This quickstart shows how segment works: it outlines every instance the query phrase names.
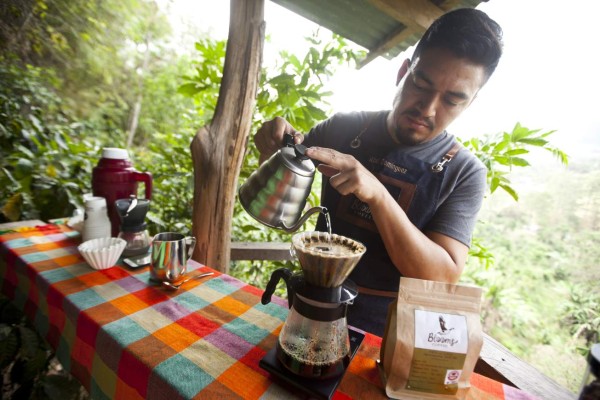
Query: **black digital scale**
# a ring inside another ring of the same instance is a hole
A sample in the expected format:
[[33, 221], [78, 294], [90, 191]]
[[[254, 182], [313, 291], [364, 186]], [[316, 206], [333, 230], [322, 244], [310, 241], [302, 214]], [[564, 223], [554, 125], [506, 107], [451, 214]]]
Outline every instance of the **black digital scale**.
[[[273, 375], [296, 388], [318, 399], [330, 399], [334, 393], [342, 379], [347, 368], [338, 376], [326, 379], [316, 379], [306, 378], [295, 374], [288, 370], [276, 357], [276, 347], [274, 347], [259, 361], [259, 366]], [[350, 343], [350, 362], [351, 362], [364, 338], [364, 333], [360, 332], [349, 327], [348, 332]]]

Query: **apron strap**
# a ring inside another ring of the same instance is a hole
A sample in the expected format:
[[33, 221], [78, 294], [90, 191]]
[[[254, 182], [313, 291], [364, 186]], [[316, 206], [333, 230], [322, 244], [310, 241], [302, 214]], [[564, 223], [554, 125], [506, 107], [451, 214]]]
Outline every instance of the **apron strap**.
[[443, 156], [441, 161], [435, 164], [431, 167], [432, 172], [437, 173], [443, 171], [445, 164], [449, 163], [453, 158], [463, 147], [460, 143], [456, 142], [454, 146]]

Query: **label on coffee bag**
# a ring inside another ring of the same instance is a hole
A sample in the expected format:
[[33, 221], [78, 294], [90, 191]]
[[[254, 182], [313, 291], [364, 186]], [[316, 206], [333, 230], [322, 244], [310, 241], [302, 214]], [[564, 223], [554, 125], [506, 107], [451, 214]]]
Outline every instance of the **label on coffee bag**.
[[467, 318], [463, 315], [436, 312], [414, 309], [415, 325], [415, 338], [413, 358], [407, 384], [407, 389], [425, 392], [451, 394], [456, 393], [460, 376], [464, 365], [468, 348], [468, 337]]

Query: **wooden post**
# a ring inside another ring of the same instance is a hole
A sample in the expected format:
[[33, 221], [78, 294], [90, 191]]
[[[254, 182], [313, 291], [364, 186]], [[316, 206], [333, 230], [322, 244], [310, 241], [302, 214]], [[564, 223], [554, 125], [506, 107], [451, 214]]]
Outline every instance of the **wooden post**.
[[199, 129], [190, 144], [194, 169], [194, 198], [192, 222], [193, 235], [197, 238], [193, 259], [220, 271], [227, 272], [230, 258], [231, 224], [239, 174], [250, 130], [261, 67], [264, 39], [264, 0], [230, 0], [230, 23], [222, 83], [214, 116], [210, 124]]

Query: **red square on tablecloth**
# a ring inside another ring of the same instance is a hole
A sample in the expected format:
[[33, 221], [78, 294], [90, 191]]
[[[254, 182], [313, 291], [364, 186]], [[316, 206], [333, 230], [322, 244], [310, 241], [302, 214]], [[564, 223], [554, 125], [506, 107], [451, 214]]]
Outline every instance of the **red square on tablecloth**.
[[214, 331], [219, 328], [219, 324], [197, 313], [192, 313], [176, 321], [176, 325], [177, 324], [185, 328], [200, 338], [206, 336]]

